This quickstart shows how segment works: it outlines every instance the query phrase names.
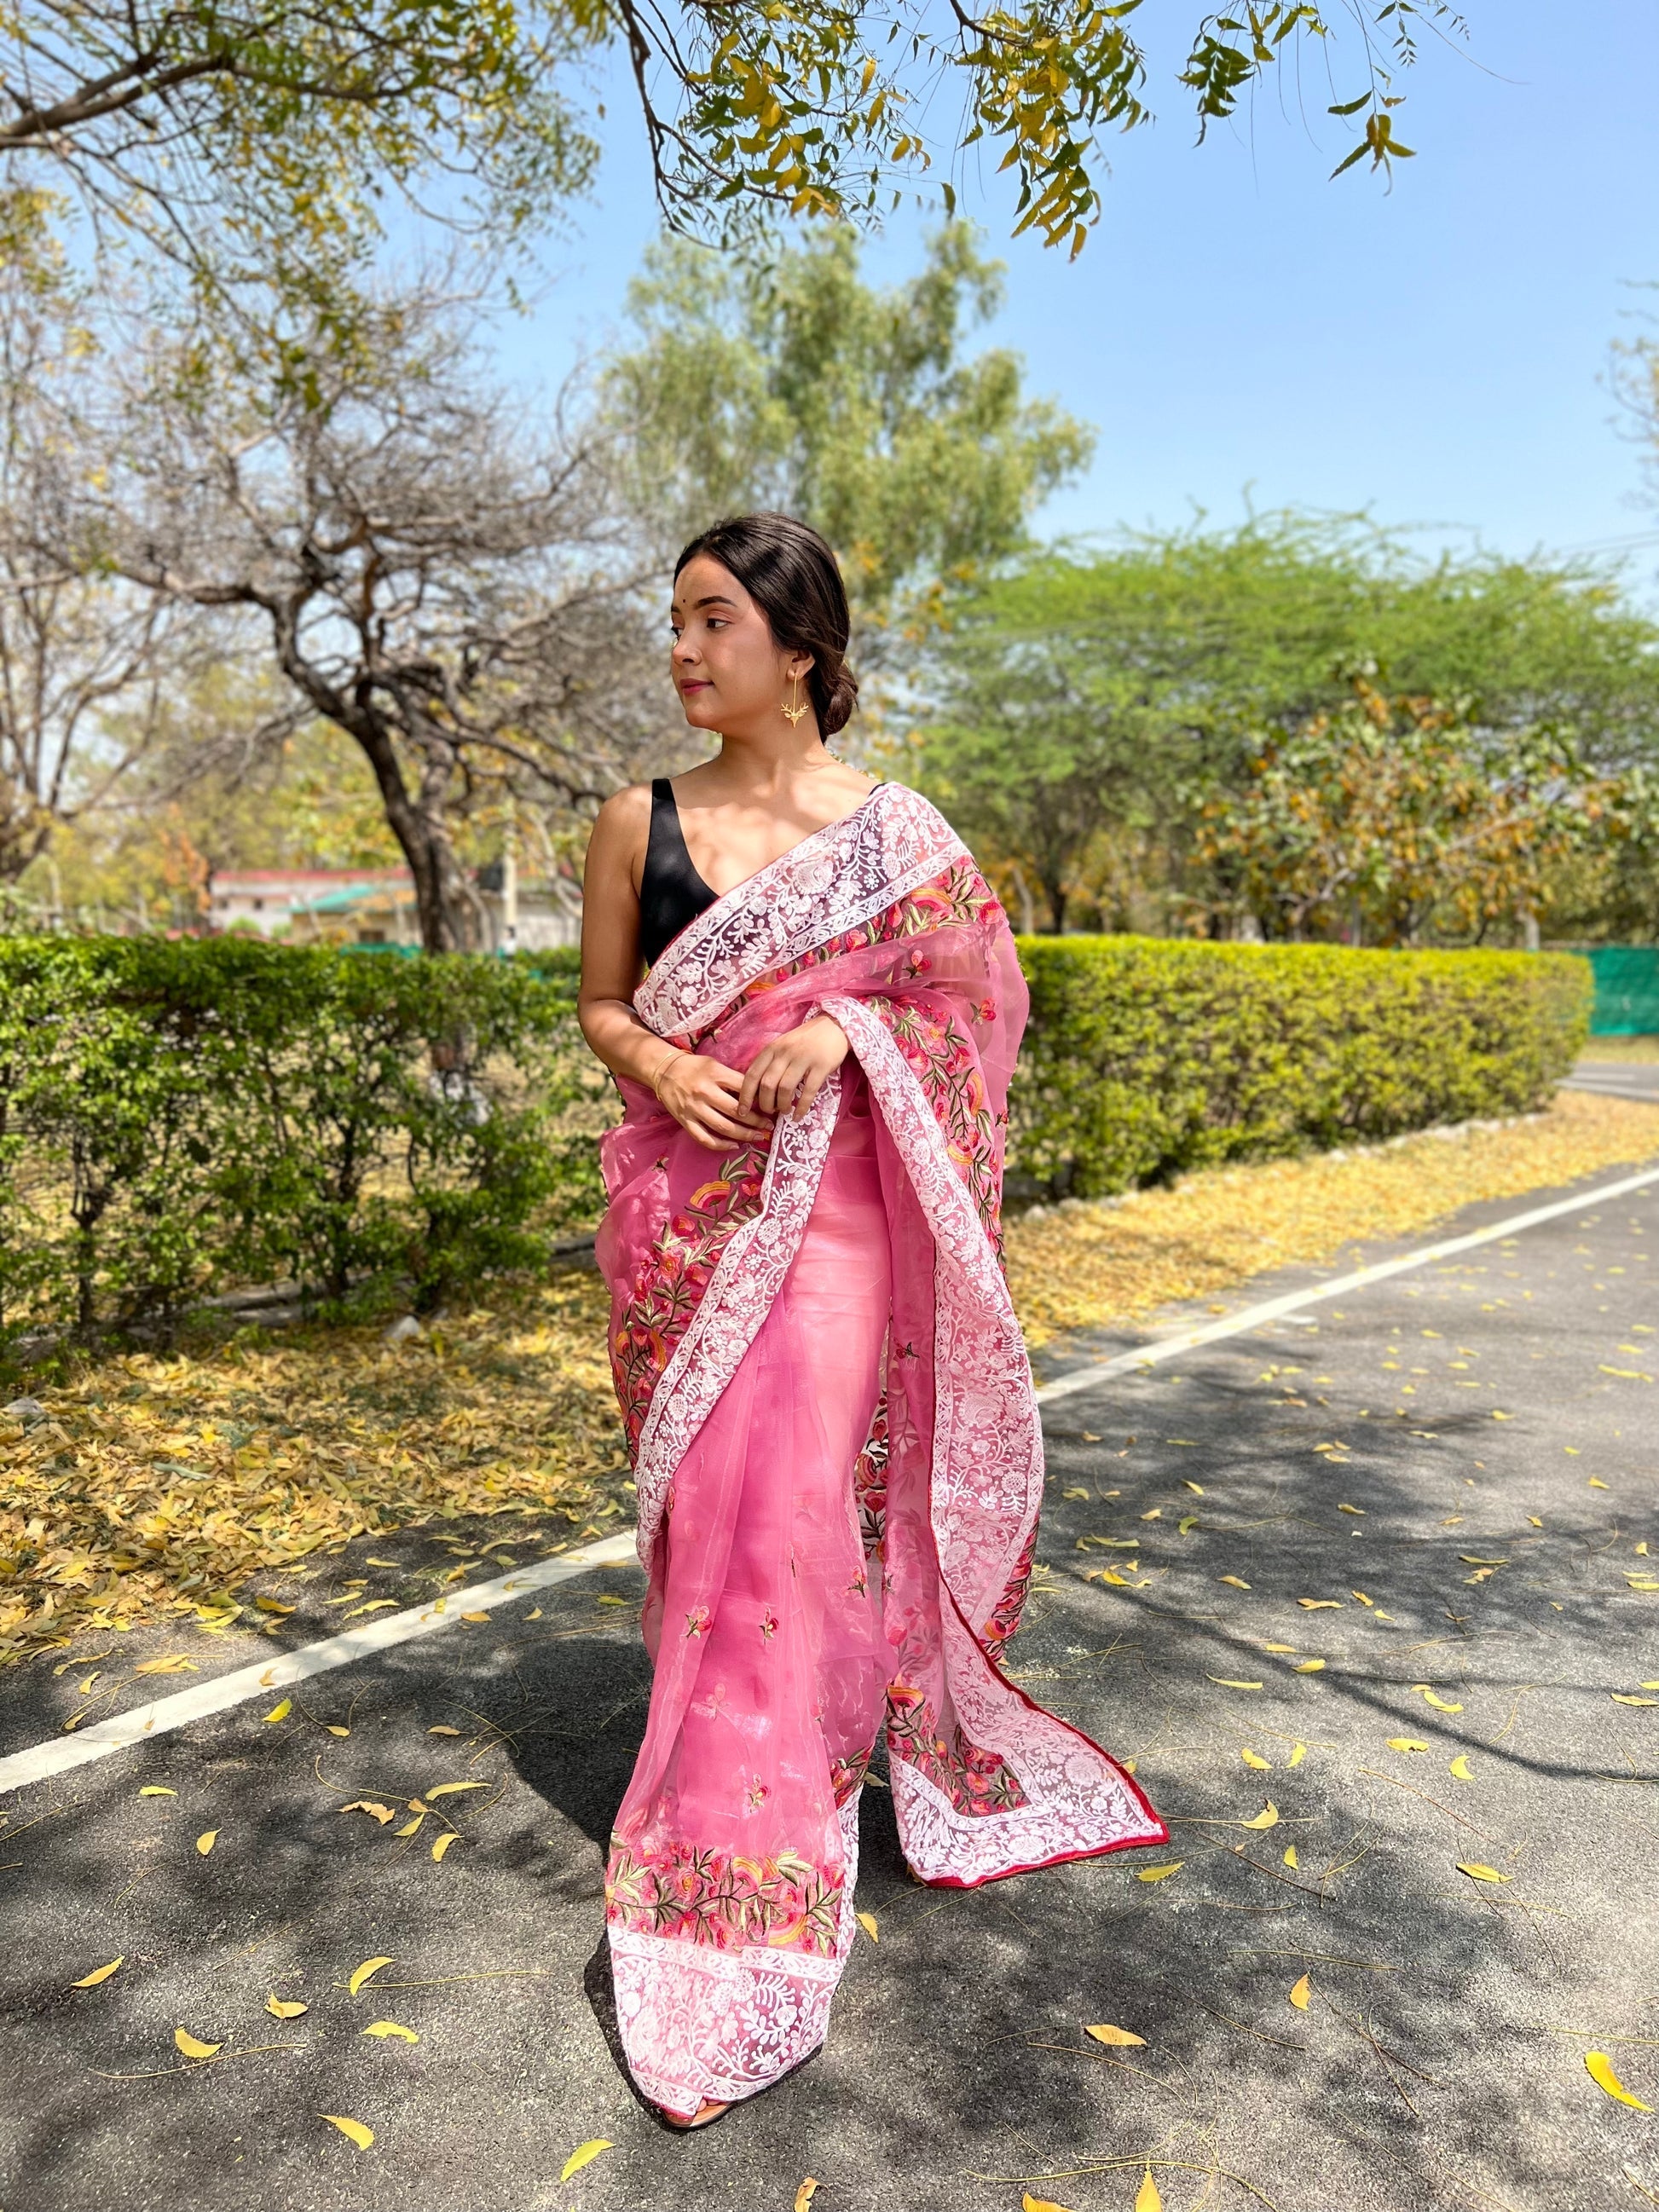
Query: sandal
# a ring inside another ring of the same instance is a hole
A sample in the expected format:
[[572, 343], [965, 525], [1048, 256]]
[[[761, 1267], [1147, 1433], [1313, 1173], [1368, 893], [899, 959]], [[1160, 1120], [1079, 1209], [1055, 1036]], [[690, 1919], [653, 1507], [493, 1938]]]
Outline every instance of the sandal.
[[665, 2108], [660, 2108], [664, 2118], [671, 2125], [684, 2132], [708, 2124], [720, 2117], [730, 2109], [729, 2104], [703, 2100], [696, 2114], [688, 2118], [673, 2112]]

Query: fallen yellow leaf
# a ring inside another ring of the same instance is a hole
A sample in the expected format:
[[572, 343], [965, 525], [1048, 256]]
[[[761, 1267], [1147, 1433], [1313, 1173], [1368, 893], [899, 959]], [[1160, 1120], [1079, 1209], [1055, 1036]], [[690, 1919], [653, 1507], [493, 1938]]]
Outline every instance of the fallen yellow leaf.
[[465, 1613], [460, 1616], [461, 1620], [467, 1625], [481, 1625], [486, 1623], [489, 1617], [487, 1612], [472, 1611]]
[[395, 1831], [396, 1835], [400, 1838], [412, 1836], [416, 1833], [422, 1824], [426, 1815], [423, 1812], [416, 1814], [414, 1817]]
[[1261, 1812], [1249, 1820], [1242, 1821], [1238, 1825], [1244, 1828], [1253, 1830], [1267, 1830], [1278, 1824], [1280, 1816], [1277, 1808], [1271, 1801], [1267, 1801]]
[[330, 2113], [322, 2113], [318, 2116], [323, 2118], [346, 2136], [360, 2150], [371, 2147], [375, 2139], [373, 2131], [362, 2124], [353, 2118]]
[[1654, 2108], [1632, 2094], [1620, 2082], [1607, 2055], [1599, 2051], [1589, 2051], [1585, 2057], [1585, 2066], [1592, 2079], [1610, 2096], [1632, 2108], [1645, 2112], [1651, 2112]]
[[389, 1956], [378, 1956], [362, 1962], [349, 1978], [349, 1994], [356, 1995], [368, 1982], [387, 1965], [393, 1962]]
[[488, 1781], [475, 1780], [446, 1783], [427, 1790], [423, 1793], [427, 1798], [432, 1799], [491, 1786]]
[[1236, 1576], [1224, 1575], [1218, 1578], [1221, 1583], [1243, 1590], [1251, 1589], [1251, 1585]]
[[173, 2041], [183, 2056], [196, 2060], [204, 2060], [211, 2057], [223, 2047], [219, 2042], [210, 2044], [201, 2041], [181, 2027], [175, 2029]]
[[1067, 2208], [1061, 2206], [1051, 2200], [1037, 2198], [1026, 2192], [1022, 2196], [1022, 2212], [1067, 2212]]
[[299, 2017], [308, 2012], [308, 2005], [301, 2001], [280, 1999], [273, 1992], [268, 1997], [264, 2009], [273, 2016], [280, 2020], [288, 2020]]
[[370, 2024], [361, 2032], [365, 2035], [380, 2039], [398, 2039], [412, 2045], [420, 2040], [416, 2032], [390, 2021], [380, 2021]]
[[1431, 1747], [1425, 1741], [1404, 1736], [1397, 1736], [1387, 1740], [1389, 1747], [1401, 1753], [1427, 1753]]
[[383, 1826], [390, 1822], [395, 1816], [393, 1808], [375, 1801], [356, 1801], [339, 1808], [343, 1813], [362, 1812], [369, 1814]]
[[1340, 1609], [1340, 1601], [1325, 1601], [1305, 1598], [1299, 1598], [1297, 1601], [1299, 1607], [1304, 1609]]
[[139, 1791], [140, 1796], [173, 1796], [177, 1794], [174, 1790], [162, 1785], [143, 1785]]
[[1283, 1855], [1282, 1863], [1293, 1869], [1297, 1869], [1298, 1866], [1296, 1847], [1292, 1844], [1286, 1847]]
[[363, 1563], [373, 1567], [386, 1569], [396, 1569], [399, 1563], [396, 1561], [381, 1558], [368, 1557]]
[[1288, 1993], [1288, 2002], [1293, 2007], [1305, 2012], [1309, 2008], [1310, 1996], [1310, 1978], [1305, 1972], [1297, 1981]]
[[436, 1838], [431, 1849], [431, 1857], [435, 1862], [441, 1862], [448, 1848], [456, 1839], [455, 1832], [452, 1831]]
[[1589, 1477], [1587, 1486], [1604, 1490], [1609, 1489], [1610, 1486], [1606, 1482], [1595, 1477]]
[[349, 1735], [350, 1730], [348, 1727], [338, 1724], [326, 1724], [327, 1732], [338, 1739], [347, 1739]]
[[1481, 1863], [1457, 1863], [1458, 1869], [1473, 1878], [1484, 1882], [1496, 1883], [1509, 1882], [1513, 1877], [1500, 1872]]
[[1340, 1504], [1337, 1509], [1351, 1515], [1364, 1517], [1365, 1510], [1350, 1504]]
[[449, 1724], [437, 1724], [428, 1729], [427, 1732], [433, 1735], [451, 1737], [459, 1737], [462, 1732]]
[[1085, 2033], [1103, 2045], [1116, 2047], [1146, 2047], [1145, 2039], [1126, 2029], [1108, 2023], [1085, 2026]]
[[68, 1985], [76, 1989], [89, 1989], [98, 1985], [113, 1975], [123, 1963], [125, 1954], [110, 1962], [93, 1971], [80, 1980]]
[[1163, 2201], [1148, 2165], [1146, 2170], [1134, 2202], [1134, 2212], [1163, 2212]]
[[1645, 1707], [1652, 1706], [1659, 1701], [1654, 1698], [1613, 1692], [1610, 1694], [1613, 1701], [1628, 1705]]
[[257, 1596], [253, 1601], [257, 1608], [276, 1616], [285, 1617], [291, 1614], [295, 1609], [294, 1606], [269, 1596]]
[[292, 1699], [285, 1698], [269, 1713], [264, 1717], [266, 1724], [279, 1723], [287, 1717], [292, 1711]]
[[1462, 1781], [1470, 1781], [1474, 1778], [1468, 1765], [1467, 1754], [1460, 1753], [1449, 1762], [1449, 1771], [1454, 1778]]
[[1446, 1701], [1441, 1698], [1428, 1684], [1419, 1684], [1413, 1686], [1424, 1696], [1426, 1703], [1437, 1711], [1451, 1713], [1458, 1713], [1463, 1710], [1462, 1704]]
[[135, 1674], [147, 1675], [189, 1671], [198, 1671], [193, 1662], [183, 1655], [174, 1655], [165, 1657], [149, 1660], [138, 1663], [134, 1668]]
[[815, 2178], [808, 2177], [801, 2182], [795, 2197], [793, 2212], [807, 2212], [818, 2185]]
[[1143, 1882], [1152, 1883], [1160, 1881], [1172, 1875], [1184, 1865], [1184, 1862], [1174, 1862], [1164, 1865], [1137, 1870], [1137, 1879]]
[[1221, 1686], [1227, 1686], [1243, 1691], [1261, 1691], [1263, 1686], [1261, 1682], [1209, 1676], [1209, 1680]]
[[205, 1856], [211, 1852], [216, 1842], [219, 1832], [216, 1829], [210, 1829], [198, 1836], [195, 1847], [198, 1854]]
[[1242, 1749], [1241, 1755], [1243, 1763], [1254, 1769], [1261, 1771], [1271, 1771], [1271, 1762], [1250, 1748]]
[[1299, 1673], [1308, 1673], [1322, 1670], [1327, 1663], [1323, 1658], [1312, 1658], [1298, 1662], [1291, 1670]]
[[1294, 1747], [1287, 1764], [1291, 1769], [1298, 1765], [1305, 1755], [1306, 1747], [1303, 1742], [1297, 1742]]
[[878, 1923], [874, 1915], [862, 1911], [856, 1914], [858, 1923], [872, 1942], [878, 1942]]
[[560, 2174], [561, 2183], [568, 2180], [605, 2151], [613, 2146], [609, 2139], [591, 2139], [579, 2146], [566, 2160]]

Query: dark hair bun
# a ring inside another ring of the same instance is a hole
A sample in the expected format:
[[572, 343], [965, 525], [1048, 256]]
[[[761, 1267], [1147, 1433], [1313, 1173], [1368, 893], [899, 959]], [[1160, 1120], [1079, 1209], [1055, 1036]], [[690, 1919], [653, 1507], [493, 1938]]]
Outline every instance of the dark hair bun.
[[813, 662], [806, 681], [822, 737], [828, 738], [845, 727], [856, 705], [859, 684], [844, 661], [851, 628], [846, 592], [834, 552], [819, 533], [795, 518], [778, 513], [763, 512], [719, 521], [685, 546], [675, 563], [675, 577], [698, 555], [708, 554], [737, 578], [764, 612], [775, 642], [787, 650], [811, 654]]
[[849, 720], [856, 707], [859, 688], [858, 681], [843, 662], [836, 676], [827, 697], [817, 710], [821, 732], [827, 738], [841, 731]]

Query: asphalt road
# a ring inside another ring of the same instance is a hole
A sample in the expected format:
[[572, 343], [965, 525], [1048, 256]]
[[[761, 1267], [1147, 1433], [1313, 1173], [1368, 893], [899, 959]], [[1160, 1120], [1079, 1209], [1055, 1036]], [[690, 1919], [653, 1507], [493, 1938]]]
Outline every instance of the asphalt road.
[[[1033, 1691], [1135, 1764], [1175, 1842], [968, 1893], [927, 1892], [905, 1875], [884, 1790], [866, 1790], [859, 1902], [879, 1930], [854, 1948], [825, 2052], [772, 2092], [690, 2138], [666, 2131], [633, 2096], [616, 2060], [600, 1942], [603, 1839], [632, 1760], [648, 1692], [632, 1570], [611, 1570], [301, 1686], [282, 1721], [255, 1705], [1, 1800], [0, 2211], [526, 2212], [787, 2212], [809, 2175], [817, 2212], [1018, 2212], [1024, 2190], [1079, 2212], [1128, 2212], [1149, 2158], [1167, 2211], [1266, 2204], [1280, 2212], [1404, 2212], [1444, 2205], [1567, 2212], [1659, 2201], [1659, 1637], [1658, 1576], [1659, 1185], [1494, 1245], [1055, 1403], [1048, 1423], [1052, 1478], [1037, 1587], [1012, 1668]], [[0, 1751], [51, 1735], [73, 1709], [94, 1647], [0, 1676]], [[320, 1565], [275, 1640], [318, 1636], [346, 1582], [380, 1587], [365, 1545]], [[130, 1637], [107, 1666], [184, 1650], [204, 1669], [241, 1666], [270, 1639]], [[1613, 2100], [1585, 2071], [1595, 2049], [1654, 2115]], [[1224, 1303], [1273, 1295], [1332, 1270], [1283, 1269]], [[1460, 1229], [1518, 1212], [1542, 1198], [1468, 1208]], [[562, 2185], [567, 2154], [592, 2137], [612, 2145]], [[1073, 1341], [1044, 1371], [1135, 1337]], [[208, 2062], [180, 2057], [175, 2028], [222, 2049]], [[1088, 2023], [1127, 2028], [1142, 2045], [1101, 2046]], [[319, 2114], [371, 2128], [362, 2151]], [[119, 1955], [116, 1974], [87, 1990], [69, 1985]], [[131, 1676], [127, 1703], [173, 1685]], [[407, 1566], [416, 1538], [372, 1547]], [[352, 1969], [390, 1959], [354, 1996]], [[365, 2036], [377, 2021], [420, 2039]]]
[[1644, 1102], [1659, 1103], [1659, 1064], [1595, 1060], [1592, 1057], [1579, 1060], [1562, 1087], [1593, 1091], [1607, 1096], [1625, 1097]]

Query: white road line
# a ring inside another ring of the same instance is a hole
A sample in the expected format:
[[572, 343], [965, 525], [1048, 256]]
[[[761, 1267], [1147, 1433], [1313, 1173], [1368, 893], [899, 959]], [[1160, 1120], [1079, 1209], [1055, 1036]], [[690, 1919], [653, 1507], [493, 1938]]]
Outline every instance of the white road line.
[[1048, 1403], [1092, 1388], [1114, 1376], [1147, 1370], [1204, 1345], [1249, 1331], [1270, 1320], [1294, 1316], [1304, 1307], [1360, 1291], [1390, 1277], [1514, 1235], [1545, 1222], [1613, 1200], [1659, 1180], [1659, 1165], [1621, 1180], [1393, 1259], [1358, 1269], [1309, 1288], [1248, 1307], [1219, 1321], [1177, 1334], [1063, 1375], [1036, 1390], [1038, 1401]]
[[272, 1656], [187, 1690], [147, 1702], [73, 1736], [61, 1736], [0, 1760], [0, 1794], [58, 1774], [256, 1698], [263, 1698], [315, 1674], [373, 1656], [397, 1645], [451, 1626], [465, 1613], [483, 1612], [603, 1565], [617, 1565], [635, 1558], [635, 1531], [630, 1528], [595, 1545], [445, 1595], [423, 1607], [394, 1613], [316, 1644]]
[[[392, 1615], [312, 1645], [276, 1656], [183, 1692], [145, 1704], [71, 1737], [59, 1737], [0, 1760], [0, 1794], [63, 1772], [307, 1679], [453, 1625], [466, 1612], [482, 1612], [603, 1565], [621, 1564], [635, 1558], [635, 1531], [629, 1528], [598, 1544], [437, 1599], [430, 1605]], [[1397, 1274], [1518, 1233], [1534, 1225], [1607, 1201], [1659, 1181], [1658, 1165], [1638, 1174], [1299, 1291], [1255, 1304], [1222, 1319], [1066, 1374], [1036, 1391], [1038, 1401], [1050, 1403], [1127, 1372], [1143, 1371], [1204, 1345], [1246, 1332], [1275, 1318], [1296, 1318], [1303, 1307], [1354, 1292]]]

